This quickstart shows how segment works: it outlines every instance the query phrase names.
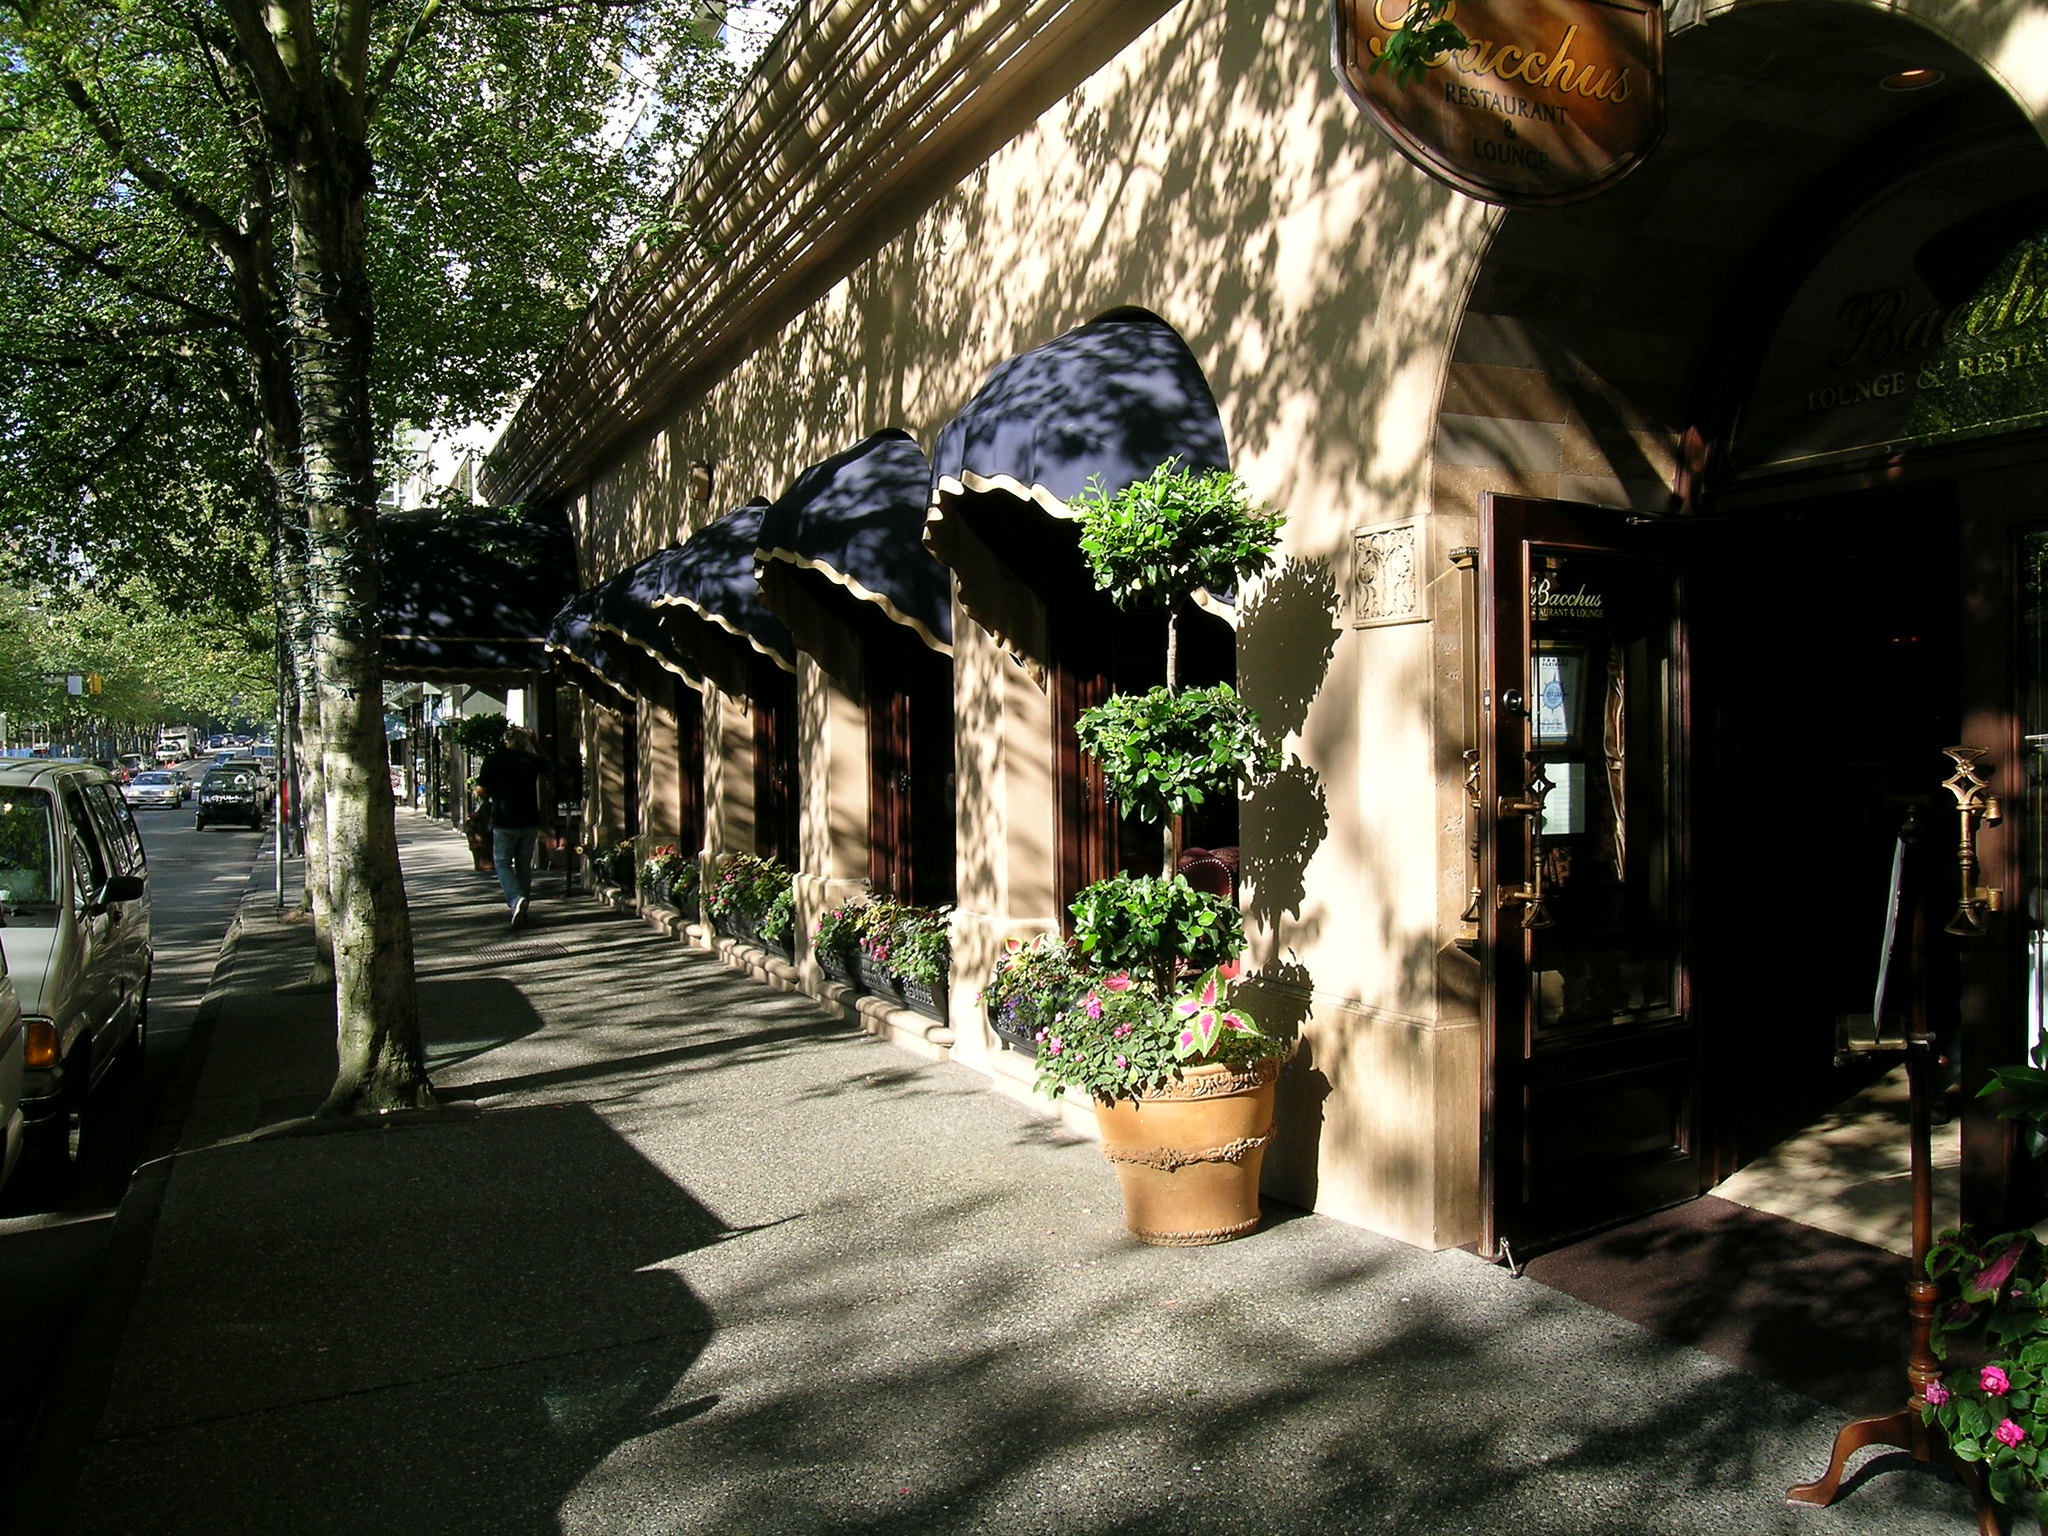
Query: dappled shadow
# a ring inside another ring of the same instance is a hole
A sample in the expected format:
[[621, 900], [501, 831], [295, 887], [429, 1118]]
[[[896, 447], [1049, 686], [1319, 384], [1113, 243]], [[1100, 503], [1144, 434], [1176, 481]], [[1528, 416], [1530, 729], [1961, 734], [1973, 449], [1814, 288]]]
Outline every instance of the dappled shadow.
[[1596, 1235], [1530, 1261], [1530, 1276], [1654, 1330], [1858, 1415], [1899, 1407], [1906, 1397], [1906, 1284], [1913, 1272], [1908, 1258], [1710, 1196]]
[[104, 1429], [69, 1505], [69, 1532], [338, 1533], [372, 1528], [554, 1535], [561, 1502], [622, 1443], [679, 1429], [717, 1407], [718, 1396], [685, 1385], [715, 1323], [674, 1262], [736, 1234], [588, 1110], [551, 1106], [405, 1126], [390, 1133], [258, 1141], [186, 1158], [174, 1172], [176, 1219], [160, 1224], [125, 1339]]

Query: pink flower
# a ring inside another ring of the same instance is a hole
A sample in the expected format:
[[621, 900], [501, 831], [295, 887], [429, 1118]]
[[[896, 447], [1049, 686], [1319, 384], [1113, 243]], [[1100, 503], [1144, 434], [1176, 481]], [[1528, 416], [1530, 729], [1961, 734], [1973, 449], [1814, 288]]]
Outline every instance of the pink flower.
[[1048, 1054], [1055, 1057], [1062, 1053], [1063, 1042], [1057, 1037], [1052, 1037], [1048, 1043]]
[[1033, 1038], [1036, 1043], [1044, 1043], [1048, 1038], [1048, 1031], [1042, 1028], [1035, 1032]]
[[2010, 1448], [2017, 1447], [2027, 1439], [2025, 1430], [2011, 1419], [2007, 1418], [2002, 1421], [1993, 1432], [1996, 1439], [2002, 1444]]
[[1952, 1393], [1939, 1379], [1927, 1384], [1923, 1390], [1923, 1400], [1931, 1406], [1940, 1407], [1951, 1399]]
[[1984, 1392], [1993, 1396], [2003, 1396], [2009, 1392], [2011, 1384], [2006, 1372], [1997, 1365], [1986, 1365], [1980, 1373], [1979, 1386]]
[[1122, 1039], [1128, 1036], [1132, 1031], [1132, 1025], [1126, 1022], [1117, 1024], [1112, 1032], [1113, 1038]]
[[1126, 1057], [1119, 1055], [1115, 1059], [1115, 1064], [1119, 1070], [1127, 1068], [1128, 1064]]
[[1082, 1009], [1091, 1019], [1100, 1020], [1103, 1010], [1101, 1000], [1096, 994], [1091, 992], [1082, 1001]]

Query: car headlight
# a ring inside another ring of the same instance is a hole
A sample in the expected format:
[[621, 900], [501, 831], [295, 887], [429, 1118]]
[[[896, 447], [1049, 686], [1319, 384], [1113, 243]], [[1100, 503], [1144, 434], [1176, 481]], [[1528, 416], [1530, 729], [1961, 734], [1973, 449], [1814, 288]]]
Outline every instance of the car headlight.
[[26, 1057], [24, 1066], [31, 1069], [56, 1067], [58, 1060], [58, 1038], [53, 1019], [28, 1015], [24, 1020]]

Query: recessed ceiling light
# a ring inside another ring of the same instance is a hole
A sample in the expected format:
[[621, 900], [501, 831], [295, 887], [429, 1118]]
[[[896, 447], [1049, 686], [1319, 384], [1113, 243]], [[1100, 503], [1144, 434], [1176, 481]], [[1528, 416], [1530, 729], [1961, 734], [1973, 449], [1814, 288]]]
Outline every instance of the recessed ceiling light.
[[1904, 70], [1885, 77], [1879, 83], [1881, 88], [1888, 91], [1912, 91], [1927, 88], [1941, 81], [1944, 77], [1943, 71], [1925, 67]]

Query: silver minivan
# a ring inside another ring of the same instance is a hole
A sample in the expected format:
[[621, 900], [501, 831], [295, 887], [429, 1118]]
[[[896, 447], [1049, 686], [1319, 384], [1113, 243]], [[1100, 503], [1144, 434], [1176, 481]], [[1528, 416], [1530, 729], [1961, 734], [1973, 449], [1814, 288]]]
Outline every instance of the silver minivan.
[[126, 1052], [141, 1053], [147, 1026], [152, 949], [146, 858], [138, 831], [111, 775], [96, 765], [14, 759], [0, 764], [0, 943], [22, 1013], [23, 1056], [21, 1102], [28, 1173], [61, 1180], [77, 1159], [89, 1094]]

